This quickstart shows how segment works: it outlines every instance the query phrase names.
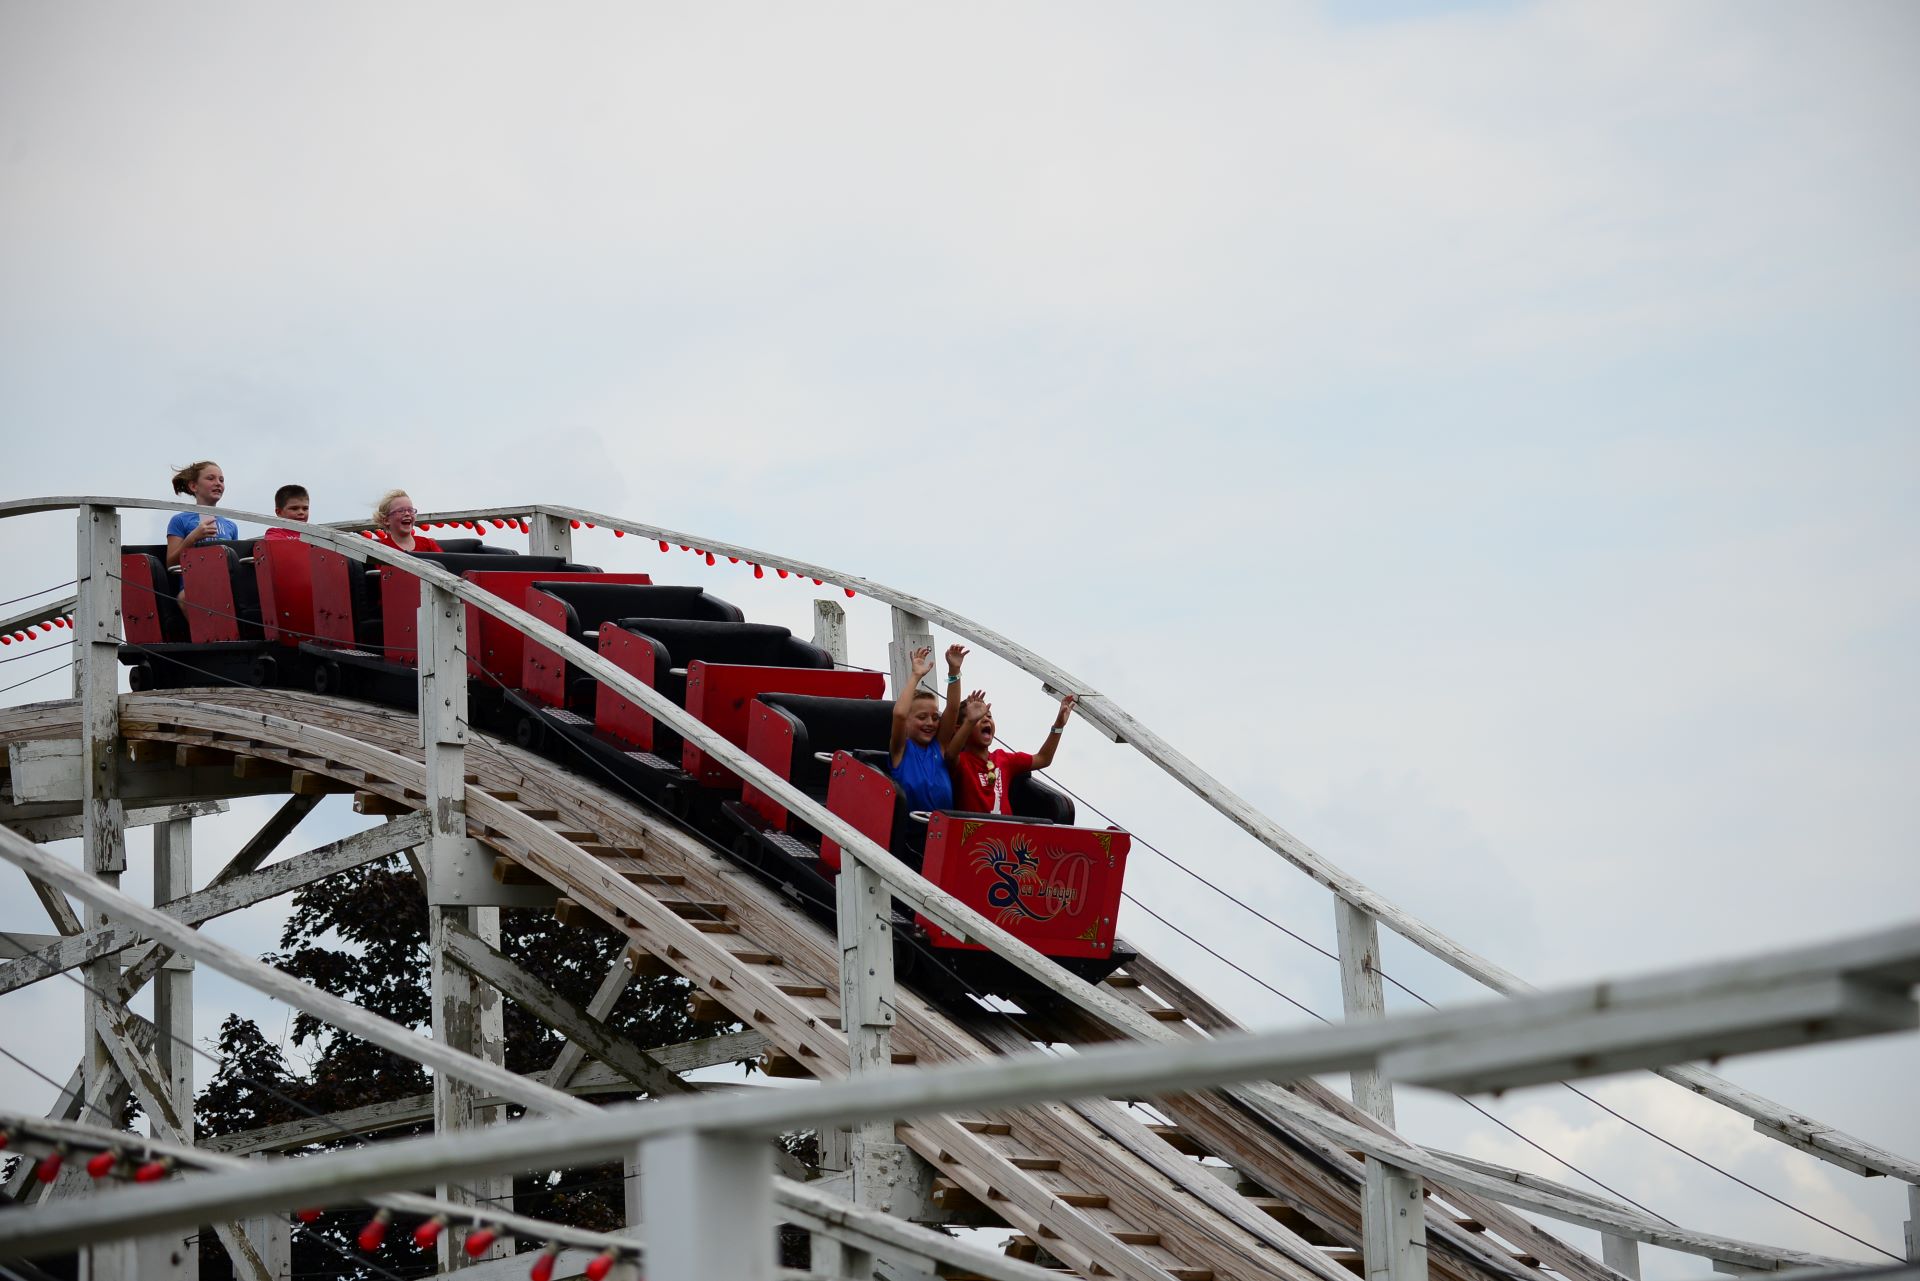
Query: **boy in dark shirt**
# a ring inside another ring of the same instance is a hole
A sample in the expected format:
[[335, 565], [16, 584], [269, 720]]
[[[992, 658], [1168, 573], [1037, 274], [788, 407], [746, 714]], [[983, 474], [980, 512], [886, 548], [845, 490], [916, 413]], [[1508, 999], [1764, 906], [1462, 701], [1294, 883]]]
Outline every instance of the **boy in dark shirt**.
[[953, 798], [948, 766], [958, 742], [948, 743], [957, 716], [960, 667], [968, 651], [957, 643], [946, 650], [948, 672], [945, 710], [940, 709], [933, 693], [920, 688], [920, 682], [933, 670], [931, 647], [917, 648], [912, 655], [912, 675], [895, 702], [891, 729], [891, 774], [914, 811], [952, 810]]
[[959, 750], [950, 753], [955, 809], [966, 812], [1012, 815], [1008, 795], [1013, 776], [1047, 768], [1051, 764], [1066, 723], [1077, 698], [1070, 693], [1061, 699], [1055, 722], [1042, 748], [1033, 754], [993, 749], [995, 727], [991, 707], [979, 693], [965, 703], [949, 744]]

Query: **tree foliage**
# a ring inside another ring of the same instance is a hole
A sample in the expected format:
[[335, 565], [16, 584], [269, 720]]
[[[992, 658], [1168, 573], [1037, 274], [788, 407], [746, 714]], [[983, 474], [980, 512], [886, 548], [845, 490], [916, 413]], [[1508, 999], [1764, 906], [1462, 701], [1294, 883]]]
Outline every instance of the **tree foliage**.
[[[263, 958], [286, 972], [398, 1024], [423, 1030], [431, 1027], [427, 906], [410, 864], [398, 857], [334, 876], [299, 891], [276, 953]], [[299, 1071], [290, 1067], [281, 1048], [250, 1020], [231, 1015], [221, 1029], [220, 1068], [196, 1102], [200, 1134], [220, 1137], [429, 1093], [432, 1077], [418, 1065], [301, 1012], [290, 1021], [289, 1040], [305, 1061]], [[502, 911], [502, 951], [557, 993], [584, 1007], [619, 956], [618, 938], [563, 928], [549, 914], [535, 911]], [[371, 1260], [359, 1258], [352, 1239], [371, 1212], [363, 1205], [330, 1209], [316, 1224], [294, 1226], [294, 1272], [304, 1278], [418, 1277], [433, 1273], [433, 1253], [412, 1247], [411, 1222], [396, 1218], [385, 1245]], [[617, 1165], [533, 1173], [515, 1179], [515, 1208], [523, 1213], [604, 1231], [625, 1224], [623, 1174]], [[644, 1048], [676, 1043], [714, 1030], [689, 1020], [683, 980], [651, 977], [633, 982], [606, 1021]], [[506, 1067], [532, 1075], [550, 1068], [564, 1041], [517, 1006], [505, 1003]], [[325, 1133], [297, 1151], [322, 1151], [431, 1131], [429, 1122], [369, 1134]], [[201, 1274], [208, 1279], [230, 1276], [228, 1261], [208, 1237]]]

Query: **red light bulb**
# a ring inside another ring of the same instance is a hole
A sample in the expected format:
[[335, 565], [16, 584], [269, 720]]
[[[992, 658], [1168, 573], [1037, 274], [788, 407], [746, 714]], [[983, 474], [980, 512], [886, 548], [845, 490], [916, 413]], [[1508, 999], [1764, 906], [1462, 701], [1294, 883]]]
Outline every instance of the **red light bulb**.
[[391, 1218], [390, 1212], [382, 1208], [360, 1231], [357, 1236], [357, 1244], [362, 1251], [370, 1253], [378, 1249], [384, 1241]]
[[812, 581], [814, 585], [819, 586], [823, 585], [823, 580], [814, 577], [811, 581]]
[[844, 591], [845, 595], [849, 598], [854, 598], [856, 594], [855, 590], [851, 588], [845, 588]]
[[668, 541], [660, 540], [658, 544], [660, 551], [664, 553], [668, 552], [670, 550]]
[[86, 1164], [87, 1173], [96, 1180], [108, 1177], [118, 1160], [117, 1153], [109, 1149], [90, 1157]]
[[170, 1170], [170, 1162], [165, 1159], [144, 1162], [136, 1170], [134, 1176], [135, 1181], [141, 1183], [151, 1183], [163, 1180]]
[[541, 1251], [533, 1263], [529, 1273], [530, 1281], [552, 1281], [556, 1265], [555, 1260], [558, 1248], [550, 1245]]
[[469, 1257], [478, 1258], [489, 1249], [498, 1237], [498, 1232], [492, 1228], [482, 1227], [468, 1234], [464, 1242], [464, 1249]]
[[730, 555], [728, 558], [730, 563], [737, 564], [741, 562], [738, 557]]
[[779, 578], [784, 579], [789, 576], [789, 572], [784, 569], [777, 569], [776, 572]]
[[754, 577], [757, 579], [763, 579], [765, 575], [763, 567], [757, 564], [753, 566]]
[[497, 529], [505, 527], [505, 520], [498, 518], [492, 518], [491, 523]]
[[625, 536], [625, 531], [621, 529], [616, 529], [613, 531], [615, 538], [621, 538]]
[[294, 1217], [303, 1224], [311, 1224], [319, 1221], [323, 1211], [316, 1208], [307, 1208], [296, 1211]]
[[4, 1129], [0, 1129], [0, 1151], [6, 1150], [10, 1146], [11, 1136], [10, 1132]]
[[597, 1256], [585, 1265], [584, 1274], [590, 1281], [604, 1281], [609, 1274], [617, 1257], [612, 1250], [608, 1250]]
[[447, 1222], [444, 1217], [436, 1216], [419, 1224], [412, 1233], [412, 1238], [416, 1246], [422, 1249], [432, 1248]]
[[580, 529], [582, 526], [582, 522], [577, 519], [570, 519], [570, 525], [572, 529]]
[[52, 1184], [59, 1176], [63, 1167], [65, 1151], [64, 1146], [57, 1146], [54, 1150], [41, 1159], [35, 1167], [34, 1176], [39, 1183]]
[[704, 556], [705, 561], [710, 567], [716, 563], [716, 558], [714, 554], [708, 551]]

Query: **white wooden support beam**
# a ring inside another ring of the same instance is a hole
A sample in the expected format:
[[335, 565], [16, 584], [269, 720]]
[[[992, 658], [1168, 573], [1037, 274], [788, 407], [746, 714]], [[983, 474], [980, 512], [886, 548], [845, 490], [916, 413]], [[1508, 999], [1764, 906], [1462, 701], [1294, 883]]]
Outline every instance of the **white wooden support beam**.
[[[1379, 965], [1379, 940], [1377, 924], [1372, 916], [1346, 898], [1336, 894], [1334, 900], [1344, 1013], [1349, 1021], [1381, 1019], [1385, 1014], [1384, 992]], [[1392, 1085], [1370, 1067], [1356, 1067], [1351, 1074], [1352, 1097], [1356, 1106], [1391, 1129], [1396, 1127]]]
[[265, 1274], [272, 1281], [292, 1281], [291, 1221], [283, 1214], [248, 1218], [242, 1225], [246, 1236], [262, 1263]]
[[924, 647], [931, 649], [933, 641], [930, 625], [925, 618], [896, 607], [891, 612], [892, 634], [889, 646], [889, 662], [892, 681], [890, 692], [895, 697], [911, 683], [911, 656], [914, 650]]
[[[836, 884], [836, 924], [841, 955], [841, 1010], [849, 1045], [849, 1071], [856, 1079], [886, 1072], [891, 1068], [891, 1032], [897, 1017], [891, 924], [891, 897], [884, 882], [856, 859], [844, 859]], [[896, 1212], [896, 1193], [906, 1173], [907, 1149], [898, 1142], [891, 1119], [865, 1120], [851, 1132], [846, 1157], [851, 1176], [854, 1203], [886, 1214]], [[873, 1259], [867, 1251], [837, 1251], [837, 1242], [817, 1236], [814, 1245], [823, 1252], [818, 1264], [853, 1279], [872, 1276]]]
[[772, 1155], [764, 1139], [694, 1130], [669, 1133], [648, 1140], [641, 1146], [641, 1165], [654, 1176], [645, 1178], [643, 1196], [647, 1243], [646, 1274], [650, 1281], [773, 1281], [775, 1274], [775, 1224]]
[[[1427, 1275], [1426, 1226], [1421, 1178], [1415, 1173], [1368, 1156], [1362, 1194], [1363, 1264], [1368, 1281], [1424, 1281]], [[1338, 893], [1334, 898], [1344, 1011], [1348, 1021], [1376, 1021], [1386, 1016], [1375, 918]], [[1351, 1074], [1354, 1104], [1390, 1129], [1395, 1127], [1393, 1087], [1372, 1065], [1356, 1065]]]
[[1908, 1219], [1905, 1225], [1905, 1243], [1907, 1260], [1911, 1263], [1920, 1263], [1920, 1185], [1909, 1184], [1907, 1192], [1908, 1204]]
[[529, 519], [529, 554], [537, 556], [557, 556], [568, 561], [572, 561], [572, 528], [568, 518], [536, 510]]
[[[165, 965], [153, 980], [155, 1042], [151, 1057], [161, 1076], [157, 1086], [165, 1094], [173, 1113], [174, 1140], [191, 1146], [195, 1141], [193, 1027], [193, 975], [190, 957], [180, 957], [180, 965]], [[180, 819], [157, 826], [153, 832], [153, 901], [157, 907], [186, 897], [192, 890], [192, 820]], [[150, 1270], [140, 1273], [158, 1280], [193, 1281], [199, 1276], [199, 1244], [196, 1239], [169, 1253], [166, 1271]]]
[[[499, 908], [458, 906], [458, 897], [444, 891], [445, 882], [464, 877], [479, 885], [481, 873], [465, 825], [465, 750], [469, 735], [464, 605], [442, 587], [423, 583], [417, 619], [420, 734], [425, 757], [430, 961], [433, 1034], [441, 1043], [496, 1065], [504, 1065], [504, 1024], [500, 993], [477, 982], [449, 952], [449, 937], [457, 933], [497, 948], [500, 941]], [[434, 1075], [435, 1129], [442, 1134], [489, 1125], [501, 1118], [501, 1108], [479, 1105], [474, 1083], [441, 1070]], [[440, 1199], [461, 1204], [487, 1203], [511, 1210], [511, 1178], [496, 1175], [443, 1182], [437, 1191]], [[460, 1269], [472, 1261], [450, 1233], [442, 1233], [437, 1244], [442, 1271]], [[503, 1239], [481, 1258], [504, 1257], [511, 1247]], [[492, 884], [490, 859], [484, 872], [485, 884]]]
[[[118, 575], [120, 567], [120, 517], [115, 509], [83, 505], [77, 512], [77, 570], [75, 628], [75, 694], [80, 705], [81, 813], [85, 870], [115, 889], [126, 866], [123, 805], [119, 789], [118, 652], [122, 627]], [[124, 1092], [112, 1054], [99, 1029], [111, 1012], [104, 997], [119, 978], [118, 965], [110, 958], [101, 958], [87, 967], [83, 1003], [83, 1070], [87, 1097], [100, 1099], [114, 1112]], [[95, 1281], [107, 1281], [116, 1273], [124, 1275], [124, 1253], [90, 1249], [82, 1252], [83, 1265]], [[110, 922], [97, 911], [88, 923], [101, 927]]]
[[813, 603], [813, 643], [828, 652], [837, 665], [844, 667], [848, 661], [848, 640], [845, 609], [839, 602], [828, 599], [816, 599]]
[[[585, 1012], [592, 1020], [603, 1021], [609, 1017], [630, 984], [633, 978], [624, 949], [622, 955], [616, 959], [588, 1004]], [[569, 1038], [558, 1053], [546, 1076], [547, 1083], [557, 1089], [566, 1089], [588, 1053], [578, 1040]]]
[[[185, 802], [125, 809], [123, 830], [152, 826], [177, 819], [211, 816], [229, 811], [229, 803], [223, 800]], [[83, 818], [77, 813], [73, 815], [26, 819], [8, 824], [19, 834], [38, 843], [83, 838]]]
[[1611, 1233], [1602, 1233], [1602, 1263], [1632, 1281], [1641, 1281], [1639, 1254], [1639, 1243], [1634, 1239]]

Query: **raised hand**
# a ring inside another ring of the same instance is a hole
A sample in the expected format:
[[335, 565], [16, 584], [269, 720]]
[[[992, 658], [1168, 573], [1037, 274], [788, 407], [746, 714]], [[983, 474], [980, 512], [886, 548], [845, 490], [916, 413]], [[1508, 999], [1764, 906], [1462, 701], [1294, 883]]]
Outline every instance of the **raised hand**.
[[958, 675], [965, 657], [969, 654], [969, 650], [961, 644], [955, 643], [946, 648], [945, 656], [949, 675]]
[[916, 684], [933, 670], [932, 652], [931, 647], [920, 647], [913, 651], [911, 657], [911, 669], [912, 681]]
[[1067, 723], [1070, 714], [1077, 702], [1077, 696], [1070, 693], [1061, 698], [1056, 724], [1063, 726]]

